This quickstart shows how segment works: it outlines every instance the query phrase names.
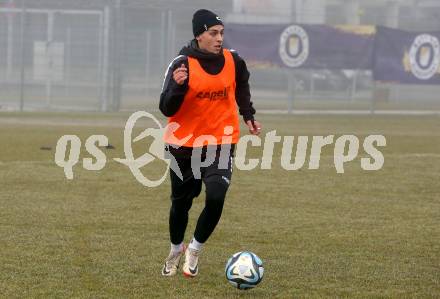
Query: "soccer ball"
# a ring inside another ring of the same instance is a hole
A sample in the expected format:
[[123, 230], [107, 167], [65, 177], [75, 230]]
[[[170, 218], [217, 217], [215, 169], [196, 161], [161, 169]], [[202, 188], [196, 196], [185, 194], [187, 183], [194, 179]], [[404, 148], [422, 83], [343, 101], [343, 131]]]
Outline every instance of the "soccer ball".
[[225, 272], [227, 280], [235, 287], [241, 290], [245, 290], [253, 288], [260, 283], [263, 277], [264, 270], [262, 262], [260, 258], [255, 254], [251, 252], [247, 251], [235, 253], [228, 261], [225, 268]]

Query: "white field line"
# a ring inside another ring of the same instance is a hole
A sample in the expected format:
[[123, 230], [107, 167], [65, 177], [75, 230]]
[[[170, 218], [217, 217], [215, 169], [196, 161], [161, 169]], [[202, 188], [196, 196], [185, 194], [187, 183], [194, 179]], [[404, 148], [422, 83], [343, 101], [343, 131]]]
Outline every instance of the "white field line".
[[[405, 154], [384, 154], [385, 159], [390, 158], [440, 158], [440, 153], [409, 153]], [[30, 161], [0, 161], [0, 166], [3, 165], [49, 165], [51, 164], [56, 165], [54, 160], [32, 160]], [[333, 155], [320, 155], [321, 158], [329, 159], [333, 158]], [[113, 158], [108, 158], [106, 163], [114, 163], [121, 164], [118, 162], [113, 160]], [[356, 158], [368, 158], [369, 156], [361, 155]], [[79, 161], [76, 166], [81, 166], [82, 162], [83, 161]], [[273, 163], [276, 163], [276, 157], [274, 157]], [[310, 157], [308, 154], [307, 161]]]
[[123, 129], [125, 125], [125, 122], [119, 121], [110, 120], [88, 121], [90, 120], [85, 121], [77, 120], [79, 121], [71, 120], [49, 120], [37, 119], [11, 118], [0, 118], [0, 124], [11, 125], [18, 125], [41, 126], [73, 126], [96, 127], [120, 128]]
[[[53, 119], [49, 120], [33, 118], [4, 117], [0, 117], [0, 124], [23, 125], [67, 126], [79, 126], [122, 128], [126, 125], [124, 120], [78, 120]], [[291, 114], [294, 115], [373, 115], [391, 115], [436, 116], [440, 116], [440, 110], [427, 111], [423, 110], [377, 110], [372, 113], [368, 110], [293, 110]], [[266, 114], [288, 114], [287, 110], [267, 109], [262, 109], [257, 111], [257, 113]]]
[[[416, 116], [431, 115], [436, 115], [440, 116], [440, 110], [427, 111], [425, 110], [377, 110], [373, 111], [367, 110], [310, 110], [294, 110], [290, 113], [293, 115], [412, 115]], [[288, 114], [288, 110], [274, 109], [261, 109], [257, 111], [257, 113], [266, 114]]]

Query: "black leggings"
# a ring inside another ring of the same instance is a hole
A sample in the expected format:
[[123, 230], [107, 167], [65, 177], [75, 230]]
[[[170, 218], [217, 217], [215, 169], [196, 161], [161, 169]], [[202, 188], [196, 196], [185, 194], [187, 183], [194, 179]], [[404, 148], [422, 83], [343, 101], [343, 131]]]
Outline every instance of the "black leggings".
[[184, 236], [188, 221], [188, 213], [192, 205], [193, 199], [200, 194], [202, 187], [202, 181], [205, 185], [206, 193], [205, 206], [199, 217], [195, 231], [194, 236], [198, 242], [203, 243], [207, 240], [214, 230], [220, 219], [222, 213], [225, 197], [228, 189], [232, 174], [232, 160], [229, 161], [228, 169], [218, 169], [218, 160], [210, 166], [201, 169], [201, 179], [195, 179], [192, 172], [190, 159], [176, 159], [183, 176], [183, 181], [171, 170], [170, 173], [172, 192], [171, 197], [172, 204], [171, 204], [169, 221], [170, 239], [173, 244], [179, 244], [184, 241]]

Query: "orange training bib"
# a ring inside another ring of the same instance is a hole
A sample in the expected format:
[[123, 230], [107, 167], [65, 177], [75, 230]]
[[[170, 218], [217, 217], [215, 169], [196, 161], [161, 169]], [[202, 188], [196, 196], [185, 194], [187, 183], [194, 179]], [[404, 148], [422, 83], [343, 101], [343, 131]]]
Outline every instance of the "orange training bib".
[[[204, 71], [197, 59], [188, 56], [189, 72], [188, 90], [180, 108], [176, 114], [168, 119], [168, 123], [176, 123], [181, 126], [174, 131], [169, 129], [166, 130], [164, 139], [166, 143], [189, 147], [196, 147], [204, 145], [233, 144], [237, 143], [239, 138], [239, 121], [235, 96], [236, 85], [235, 76], [235, 64], [230, 50], [223, 49], [223, 54], [225, 58], [224, 66], [220, 73], [216, 75], [212, 75]], [[181, 140], [193, 134], [186, 142], [177, 142], [177, 140]], [[207, 137], [203, 135], [209, 135], [213, 137]]]

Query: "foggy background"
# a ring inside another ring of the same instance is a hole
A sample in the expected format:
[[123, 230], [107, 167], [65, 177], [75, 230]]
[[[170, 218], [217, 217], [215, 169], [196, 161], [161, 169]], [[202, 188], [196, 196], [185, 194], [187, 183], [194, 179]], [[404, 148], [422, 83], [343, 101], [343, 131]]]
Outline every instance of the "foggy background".
[[[157, 109], [164, 74], [168, 65], [182, 47], [192, 38], [191, 19], [194, 12], [201, 8], [211, 9], [222, 17], [226, 26], [230, 23], [271, 23], [379, 25], [411, 31], [440, 31], [440, 1], [416, 0], [387, 1], [383, 0], [364, 1], [356, 0], [255, 0], [201, 1], [165, 0], [161, 1], [119, 0], [0, 0], [0, 110], [115, 111], [146, 109]], [[251, 77], [251, 90], [256, 108], [280, 111], [309, 109], [340, 109], [372, 111], [378, 109], [413, 110], [440, 109], [439, 85], [421, 86], [415, 85], [381, 84], [373, 82], [370, 70], [302, 70], [273, 67], [250, 67]]]

